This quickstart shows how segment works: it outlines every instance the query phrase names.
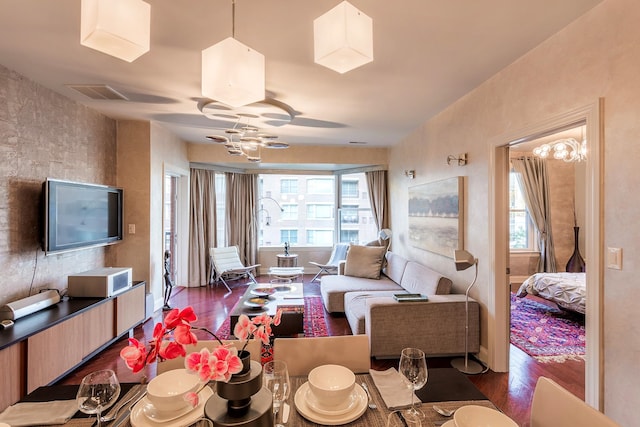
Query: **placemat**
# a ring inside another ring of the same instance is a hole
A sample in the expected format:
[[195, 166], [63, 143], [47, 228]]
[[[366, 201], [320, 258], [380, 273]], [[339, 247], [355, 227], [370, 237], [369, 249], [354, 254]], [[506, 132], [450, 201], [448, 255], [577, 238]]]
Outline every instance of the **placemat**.
[[427, 383], [424, 387], [416, 392], [416, 396], [423, 402], [469, 401], [484, 400], [489, 400], [465, 375], [454, 368], [438, 368], [434, 369], [429, 369]]

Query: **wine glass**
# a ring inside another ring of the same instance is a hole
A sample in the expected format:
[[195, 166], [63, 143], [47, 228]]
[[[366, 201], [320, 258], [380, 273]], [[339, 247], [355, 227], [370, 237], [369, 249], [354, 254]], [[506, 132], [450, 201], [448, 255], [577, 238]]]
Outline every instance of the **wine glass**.
[[422, 350], [415, 348], [406, 348], [402, 350], [399, 366], [399, 371], [411, 392], [411, 407], [402, 413], [404, 417], [410, 419], [420, 419], [425, 417], [424, 413], [418, 409], [415, 400], [415, 391], [423, 387], [427, 381], [428, 374], [425, 355]]
[[281, 405], [288, 399], [290, 392], [290, 381], [286, 363], [282, 361], [269, 361], [263, 367], [263, 385], [272, 392], [273, 399], [274, 425], [277, 427], [283, 427], [283, 423], [279, 422], [281, 418]]
[[82, 380], [77, 393], [76, 398], [79, 410], [85, 414], [97, 414], [97, 426], [101, 427], [101, 412], [105, 409], [107, 409], [113, 405], [119, 396], [121, 387], [114, 371], [109, 369], [106, 369], [93, 372], [85, 376]]

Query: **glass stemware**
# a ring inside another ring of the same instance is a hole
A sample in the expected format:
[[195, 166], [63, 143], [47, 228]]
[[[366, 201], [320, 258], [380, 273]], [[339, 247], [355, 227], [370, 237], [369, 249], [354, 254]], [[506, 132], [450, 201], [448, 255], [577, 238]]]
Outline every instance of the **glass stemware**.
[[101, 427], [101, 414], [104, 409], [107, 409], [113, 405], [119, 396], [121, 388], [118, 380], [114, 371], [109, 369], [106, 369], [93, 372], [85, 376], [82, 380], [76, 395], [76, 400], [80, 411], [89, 415], [93, 414], [97, 414], [97, 426]]
[[263, 385], [272, 392], [273, 400], [274, 424], [277, 427], [283, 427], [283, 423], [280, 421], [282, 417], [281, 405], [288, 399], [290, 392], [290, 383], [288, 371], [286, 363], [281, 361], [269, 361], [263, 367]]
[[419, 419], [426, 418], [424, 414], [417, 406], [415, 400], [415, 391], [423, 387], [427, 381], [428, 374], [425, 355], [422, 350], [415, 348], [406, 348], [402, 350], [399, 366], [399, 371], [411, 392], [411, 407], [403, 412], [403, 416], [408, 419]]

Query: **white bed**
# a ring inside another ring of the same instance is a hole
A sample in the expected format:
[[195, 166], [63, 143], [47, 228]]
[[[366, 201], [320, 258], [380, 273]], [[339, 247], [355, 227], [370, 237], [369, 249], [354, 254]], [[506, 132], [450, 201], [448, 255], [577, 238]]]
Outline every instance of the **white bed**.
[[559, 307], [584, 314], [586, 309], [586, 273], [572, 273], [560, 272], [558, 273], [537, 273], [526, 279], [520, 287], [517, 293], [517, 297], [523, 297], [529, 294], [534, 295], [555, 302]]

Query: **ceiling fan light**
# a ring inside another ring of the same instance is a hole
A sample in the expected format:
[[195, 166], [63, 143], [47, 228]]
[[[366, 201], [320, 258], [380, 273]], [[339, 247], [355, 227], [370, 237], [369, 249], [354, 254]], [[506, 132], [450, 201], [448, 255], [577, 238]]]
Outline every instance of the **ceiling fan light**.
[[344, 73], [373, 61], [373, 42], [372, 19], [347, 2], [344, 1], [332, 9], [314, 20], [314, 61], [339, 73]]
[[81, 29], [80, 44], [128, 62], [132, 62], [150, 49], [150, 5], [142, 0], [81, 0]]
[[265, 148], [276, 149], [284, 149], [289, 148], [289, 144], [285, 142], [281, 141], [266, 141], [262, 144]]
[[214, 142], [219, 143], [225, 143], [229, 142], [229, 139], [227, 137], [218, 135], [209, 135], [205, 137], [207, 139]]
[[264, 100], [265, 96], [265, 64], [263, 55], [236, 40], [232, 36], [202, 51], [202, 95], [233, 107], [238, 107]]

